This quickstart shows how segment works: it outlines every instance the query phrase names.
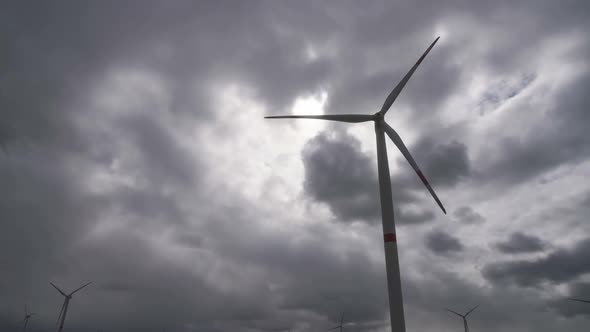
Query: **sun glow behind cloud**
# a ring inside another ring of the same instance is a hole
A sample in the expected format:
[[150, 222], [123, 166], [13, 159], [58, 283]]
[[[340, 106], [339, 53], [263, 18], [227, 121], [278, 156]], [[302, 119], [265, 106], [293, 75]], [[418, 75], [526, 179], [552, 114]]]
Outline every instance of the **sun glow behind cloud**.
[[[254, 98], [253, 94], [245, 88], [237, 84], [220, 83], [216, 86], [213, 99], [216, 109], [222, 114], [215, 126], [203, 126], [193, 139], [208, 158], [201, 159], [208, 164], [211, 173], [208, 177], [224, 181], [216, 181], [228, 191], [234, 192], [253, 202], [262, 202], [265, 207], [273, 211], [287, 206], [296, 214], [303, 215], [305, 207], [297, 200], [301, 199], [304, 170], [301, 158], [301, 152], [305, 143], [325, 127], [326, 122], [318, 120], [273, 120], [265, 119], [265, 106]], [[323, 107], [327, 98], [326, 92], [322, 92], [315, 95], [298, 97], [293, 103], [291, 114], [303, 114], [314, 115], [323, 114]], [[229, 136], [224, 133], [234, 133]]]
[[445, 42], [449, 36], [449, 31], [447, 27], [443, 24], [440, 23], [436, 25], [434, 29], [434, 37], [440, 37], [439, 43], [441, 43], [441, 44]]

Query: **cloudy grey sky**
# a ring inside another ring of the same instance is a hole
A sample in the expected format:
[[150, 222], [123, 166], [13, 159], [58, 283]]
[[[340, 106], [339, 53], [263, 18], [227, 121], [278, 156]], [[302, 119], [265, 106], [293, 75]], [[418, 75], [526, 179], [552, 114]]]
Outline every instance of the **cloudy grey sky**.
[[69, 291], [90, 280], [93, 284], [73, 297], [65, 330], [114, 332], [125, 331], [319, 331], [334, 326], [343, 310], [350, 331], [389, 331], [389, 322], [376, 171], [374, 131], [371, 124], [348, 125], [309, 121], [264, 121], [265, 114], [375, 113], [387, 95], [436, 36], [442, 36], [387, 115], [387, 121], [398, 130], [449, 212], [443, 215], [398, 151], [388, 143], [408, 331], [460, 331], [461, 321], [441, 308], [463, 311], [482, 304], [469, 318], [472, 331], [588, 331], [590, 306], [562, 300], [568, 296], [590, 298], [590, 111], [590, 5], [586, 0], [572, 1], [161, 1], [2, 1], [0, 11], [0, 331], [19, 329], [25, 303], [40, 315], [31, 320], [31, 331], [52, 331], [63, 299], [49, 284], [49, 280]]

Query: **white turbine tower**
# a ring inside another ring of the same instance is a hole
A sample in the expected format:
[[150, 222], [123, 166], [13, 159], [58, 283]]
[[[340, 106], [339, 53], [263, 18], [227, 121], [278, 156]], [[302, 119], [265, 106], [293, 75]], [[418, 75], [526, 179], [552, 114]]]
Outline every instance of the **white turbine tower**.
[[62, 332], [64, 324], [66, 318], [68, 306], [69, 306], [69, 302], [74, 294], [87, 286], [93, 282], [90, 282], [78, 288], [72, 292], [68, 294], [67, 294], [60, 289], [54, 284], [50, 282], [51, 285], [60, 293], [64, 296], [64, 302], [60, 311], [56, 324], [59, 324], [58, 328], [58, 332]]
[[24, 321], [23, 332], [25, 332], [28, 324], [29, 319], [34, 315], [37, 315], [37, 313], [29, 313], [26, 304], [25, 306], [25, 314]]
[[332, 328], [328, 329], [328, 331], [336, 329], [340, 328], [340, 332], [343, 332], [344, 327], [343, 326], [343, 317], [344, 313], [342, 313], [340, 323], [341, 324], [337, 326]]
[[366, 114], [311, 115], [270, 116], [264, 117], [269, 119], [287, 118], [317, 119], [353, 123], [373, 121], [375, 125], [375, 129], [377, 145], [378, 169], [382, 222], [384, 237], [385, 256], [388, 286], [391, 326], [392, 332], [405, 332], [405, 324], [402, 293], [393, 208], [390, 175], [384, 133], [388, 135], [415, 171], [445, 214], [445, 209], [411, 155], [397, 132], [385, 122], [384, 116], [413, 74], [440, 37], [437, 37], [406, 75], [397, 85], [387, 97], [380, 111], [372, 115]]
[[464, 325], [464, 330], [465, 332], [469, 332], [469, 328], [467, 322], [466, 317], [480, 305], [477, 305], [466, 313], [467, 314], [462, 315], [450, 309], [446, 308], [445, 308], [446, 310], [455, 314], [462, 318]]

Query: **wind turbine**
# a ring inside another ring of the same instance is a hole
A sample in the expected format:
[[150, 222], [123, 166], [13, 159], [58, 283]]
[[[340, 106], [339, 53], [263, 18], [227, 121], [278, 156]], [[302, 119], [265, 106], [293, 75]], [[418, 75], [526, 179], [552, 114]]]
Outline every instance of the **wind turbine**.
[[27, 326], [28, 322], [28, 321], [33, 315], [37, 315], [37, 313], [30, 313], [28, 312], [26, 304], [25, 305], [25, 314], [24, 321], [23, 332], [26, 331]]
[[469, 328], [467, 322], [466, 317], [480, 305], [477, 305], [466, 313], [467, 314], [462, 315], [450, 309], [444, 308], [448, 311], [453, 313], [457, 315], [463, 319], [464, 326], [464, 330], [465, 332], [469, 332]]
[[72, 292], [68, 294], [67, 294], [60, 289], [54, 284], [51, 282], [49, 283], [60, 293], [64, 296], [64, 302], [60, 311], [56, 324], [59, 324], [58, 331], [59, 332], [63, 330], [64, 323], [66, 318], [67, 311], [69, 304], [69, 302], [74, 294], [87, 286], [93, 282], [90, 282], [78, 288]]
[[352, 123], [356, 123], [374, 121], [377, 145], [378, 172], [384, 244], [390, 309], [390, 315], [392, 332], [405, 332], [405, 324], [401, 283], [395, 228], [390, 177], [384, 133], [388, 135], [417, 174], [442, 210], [446, 214], [445, 209], [411, 155], [397, 132], [386, 123], [384, 119], [385, 115], [415, 71], [440, 37], [437, 37], [415, 64], [391, 92], [386, 99], [380, 111], [372, 115], [366, 114], [309, 115], [268, 116], [264, 117], [269, 119], [286, 118], [316, 119]]
[[343, 326], [343, 317], [344, 313], [343, 312], [341, 318], [340, 323], [341, 324], [337, 326], [332, 328], [328, 329], [329, 332], [329, 330], [333, 330], [339, 328], [340, 328], [340, 332], [343, 332], [344, 327]]
[[586, 303], [590, 303], [590, 300], [586, 300], [574, 298], [568, 298], [568, 300], [580, 302]]

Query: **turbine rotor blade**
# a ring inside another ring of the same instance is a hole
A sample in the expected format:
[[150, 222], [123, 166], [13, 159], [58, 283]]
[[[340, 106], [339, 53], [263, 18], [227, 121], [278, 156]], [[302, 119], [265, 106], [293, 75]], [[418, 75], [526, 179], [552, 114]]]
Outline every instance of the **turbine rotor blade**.
[[82, 289], [91, 284], [93, 282], [90, 282], [86, 284], [73, 291], [74, 292], [70, 293], [70, 296]]
[[341, 316], [341, 322], [340, 326], [342, 326], [343, 325], [343, 321], [344, 311]]
[[460, 314], [450, 309], [446, 308], [444, 309], [446, 310], [457, 315], [458, 315], [458, 316], [463, 318], [463, 315]]
[[427, 180], [414, 160], [409, 151], [403, 142], [401, 138], [394, 129], [389, 126], [386, 122], [383, 122], [385, 131], [390, 138], [393, 142], [398, 148], [422, 181], [434, 199], [445, 214], [446, 214], [446, 210]]
[[328, 115], [296, 115], [274, 116], [265, 116], [266, 119], [282, 119], [286, 118], [297, 119], [316, 119], [333, 121], [342, 122], [353, 123], [357, 123], [371, 121], [375, 120], [375, 115], [359, 114], [330, 114]]
[[327, 331], [336, 329], [340, 328], [340, 326], [336, 326], [336, 327], [328, 329], [329, 330]]
[[473, 311], [480, 306], [478, 305], [480, 304], [477, 305], [470, 310], [465, 314], [465, 318], [466, 317]]
[[66, 294], [54, 284], [51, 282], [49, 283], [59, 292], [64, 296], [67, 296], [67, 294]]
[[441, 37], [437, 37], [424, 53], [419, 59], [416, 63], [404, 77], [391, 92], [386, 99], [379, 113], [384, 115], [389, 109], [400, 93], [415, 71], [420, 64], [439, 39]]
[[580, 302], [585, 303], [590, 303], [590, 300], [586, 300], [574, 298], [568, 298], [568, 300]]

